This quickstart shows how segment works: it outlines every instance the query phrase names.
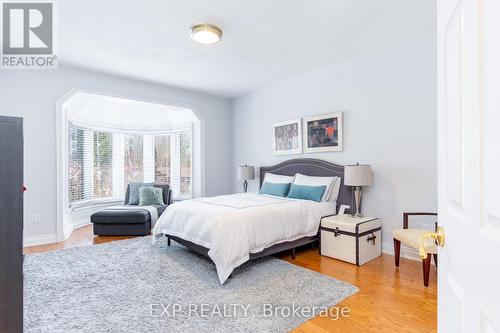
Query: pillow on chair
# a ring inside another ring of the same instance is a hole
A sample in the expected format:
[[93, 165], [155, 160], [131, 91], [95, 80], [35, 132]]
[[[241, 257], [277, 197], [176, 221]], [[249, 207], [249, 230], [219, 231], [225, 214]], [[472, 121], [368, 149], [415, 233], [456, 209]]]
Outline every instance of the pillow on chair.
[[164, 205], [163, 196], [163, 191], [161, 188], [153, 187], [142, 187], [140, 188], [139, 189], [139, 205], [142, 206], [158, 205], [162, 206]]
[[163, 202], [165, 205], [169, 205], [171, 200], [170, 195], [171, 192], [170, 187], [168, 184], [157, 184], [155, 183], [154, 187], [157, 188], [161, 188], [163, 192]]
[[139, 203], [139, 188], [144, 187], [151, 187], [155, 184], [153, 183], [132, 182], [128, 184], [126, 196], [125, 199], [125, 204], [128, 205], [138, 205]]

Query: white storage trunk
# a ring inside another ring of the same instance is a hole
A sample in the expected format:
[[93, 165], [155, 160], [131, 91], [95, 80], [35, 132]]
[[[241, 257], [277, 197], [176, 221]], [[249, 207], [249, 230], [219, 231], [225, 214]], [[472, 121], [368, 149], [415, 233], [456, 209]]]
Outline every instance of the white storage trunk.
[[323, 218], [321, 222], [321, 254], [327, 256], [349, 262], [357, 265], [361, 265], [381, 255], [381, 220], [377, 218], [363, 217], [353, 217], [347, 214], [327, 217]]

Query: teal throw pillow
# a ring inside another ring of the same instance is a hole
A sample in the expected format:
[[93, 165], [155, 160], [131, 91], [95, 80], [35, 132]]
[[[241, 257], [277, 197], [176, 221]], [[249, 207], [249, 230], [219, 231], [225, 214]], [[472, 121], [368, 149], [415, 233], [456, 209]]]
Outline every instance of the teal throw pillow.
[[320, 202], [324, 193], [326, 186], [312, 186], [300, 185], [292, 184], [290, 190], [288, 194], [288, 198], [302, 199], [315, 201]]
[[125, 204], [132, 205], [138, 205], [139, 203], [139, 188], [144, 187], [151, 187], [155, 184], [153, 183], [134, 182], [130, 182], [132, 183], [129, 183], [129, 195], [128, 200]]
[[272, 183], [264, 182], [259, 192], [261, 194], [266, 194], [275, 196], [286, 197], [289, 191], [291, 183]]

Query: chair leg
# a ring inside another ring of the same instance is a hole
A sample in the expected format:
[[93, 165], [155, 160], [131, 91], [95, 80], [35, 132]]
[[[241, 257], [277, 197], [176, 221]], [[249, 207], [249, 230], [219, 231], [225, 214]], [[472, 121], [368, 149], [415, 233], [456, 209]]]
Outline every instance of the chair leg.
[[433, 254], [434, 262], [437, 269], [438, 263], [438, 254]]
[[296, 252], [295, 253], [295, 248], [292, 248], [292, 252], [291, 256], [292, 254], [292, 259], [295, 260]]
[[167, 245], [170, 246], [171, 246], [171, 238], [169, 237], [167, 237]]
[[424, 282], [424, 286], [428, 287], [429, 283], [430, 268], [431, 260], [431, 254], [427, 254], [427, 256], [426, 258], [422, 260], [423, 268], [423, 274]]
[[395, 266], [398, 267], [399, 267], [400, 259], [400, 254], [401, 242], [398, 240], [394, 238], [394, 250]]

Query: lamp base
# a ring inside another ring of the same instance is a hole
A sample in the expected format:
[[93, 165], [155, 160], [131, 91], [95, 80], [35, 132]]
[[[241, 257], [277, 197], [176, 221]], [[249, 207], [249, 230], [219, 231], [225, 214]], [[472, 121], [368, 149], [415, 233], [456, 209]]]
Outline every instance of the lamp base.
[[247, 193], [248, 183], [246, 180], [243, 182], [243, 185], [244, 193]]
[[362, 217], [362, 215], [360, 209], [361, 200], [362, 194], [362, 190], [360, 186], [356, 186], [354, 190], [355, 203], [356, 207], [356, 213], [353, 215], [357, 217]]

